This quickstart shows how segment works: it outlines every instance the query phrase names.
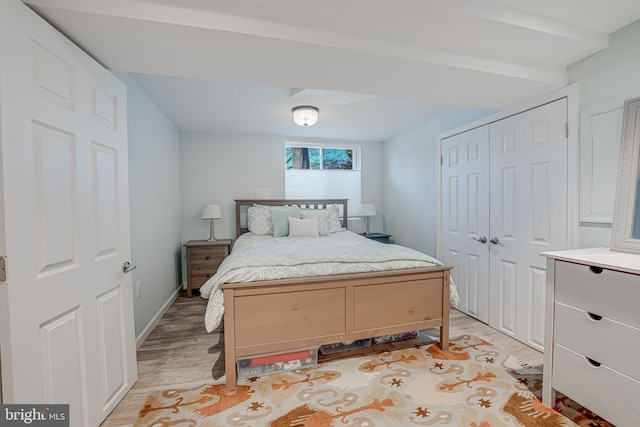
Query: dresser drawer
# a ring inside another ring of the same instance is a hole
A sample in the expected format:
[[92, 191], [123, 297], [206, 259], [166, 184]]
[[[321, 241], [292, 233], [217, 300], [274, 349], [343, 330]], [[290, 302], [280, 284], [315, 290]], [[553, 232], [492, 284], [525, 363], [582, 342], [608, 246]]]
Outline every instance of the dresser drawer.
[[555, 301], [620, 322], [640, 328], [640, 316], [638, 308], [638, 301], [640, 301], [640, 276], [601, 268], [592, 268], [587, 265], [575, 264], [562, 261], [555, 261]]
[[624, 374], [636, 379], [640, 379], [640, 366], [637, 362], [640, 358], [640, 329], [604, 318], [596, 320], [583, 310], [556, 303], [555, 312], [554, 341], [559, 344], [578, 353], [582, 354]]
[[592, 366], [583, 356], [555, 343], [553, 361], [553, 388], [562, 393], [566, 394], [573, 400], [604, 418], [615, 425], [622, 426], [636, 425], [640, 415], [640, 405], [638, 405], [638, 396], [640, 396], [640, 382], [630, 378], [610, 368], [603, 364], [598, 367]]

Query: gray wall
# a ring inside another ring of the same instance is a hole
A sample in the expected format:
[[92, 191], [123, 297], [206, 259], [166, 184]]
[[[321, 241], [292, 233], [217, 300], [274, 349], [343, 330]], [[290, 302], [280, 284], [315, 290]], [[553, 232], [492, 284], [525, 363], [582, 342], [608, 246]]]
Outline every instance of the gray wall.
[[[180, 182], [179, 135], [177, 130], [152, 101], [126, 73], [114, 72], [128, 87], [128, 129], [132, 262], [138, 266], [133, 272], [135, 327], [136, 338], [139, 343], [147, 335], [162, 310], [174, 300], [180, 285]], [[135, 286], [139, 283], [141, 287], [141, 296], [137, 299]]]
[[[393, 235], [394, 241], [435, 256], [436, 250], [436, 157], [436, 138], [438, 134], [489, 115], [492, 111], [456, 108], [431, 121], [424, 123], [385, 142], [383, 151], [384, 167], [385, 230]], [[580, 110], [623, 97], [640, 96], [640, 50], [637, 45], [640, 40], [640, 20], [610, 35], [610, 47], [568, 67], [569, 83], [579, 83], [579, 106]], [[578, 247], [610, 246], [611, 225], [580, 225], [578, 232]], [[619, 150], [617, 143], [611, 150]], [[611, 170], [612, 174], [617, 175], [617, 170]]]
[[436, 199], [437, 195], [436, 180], [437, 172], [436, 141], [437, 135], [454, 128], [494, 113], [496, 111], [467, 108], [452, 108], [440, 116], [411, 129], [385, 142], [383, 151], [384, 165], [384, 177], [383, 192], [385, 200], [385, 230], [392, 235], [393, 242], [436, 256], [436, 232], [437, 228], [436, 217]]
[[[271, 188], [272, 198], [284, 198], [284, 150], [286, 136], [243, 134], [223, 134], [192, 132], [180, 132], [181, 186], [181, 236], [183, 242], [194, 239], [206, 239], [209, 235], [209, 222], [200, 218], [202, 204], [212, 203], [221, 204], [223, 218], [214, 222], [215, 238], [235, 238], [235, 199], [256, 199], [256, 188]], [[371, 220], [371, 230], [381, 231], [384, 217], [382, 186], [383, 182], [382, 153], [382, 142], [361, 142], [362, 167], [361, 176], [363, 202], [375, 203], [379, 215]], [[364, 231], [363, 225], [359, 222], [348, 226], [356, 232]]]
[[[611, 34], [609, 47], [581, 61], [572, 64], [568, 69], [570, 83], [579, 83], [580, 105], [581, 110], [607, 102], [614, 99], [640, 96], [640, 21], [637, 21]], [[579, 247], [609, 246], [611, 237], [611, 226], [589, 226], [583, 224], [579, 229]], [[619, 150], [619, 145], [611, 146], [611, 150]], [[617, 175], [617, 169], [610, 172]], [[614, 187], [610, 191], [617, 191]]]

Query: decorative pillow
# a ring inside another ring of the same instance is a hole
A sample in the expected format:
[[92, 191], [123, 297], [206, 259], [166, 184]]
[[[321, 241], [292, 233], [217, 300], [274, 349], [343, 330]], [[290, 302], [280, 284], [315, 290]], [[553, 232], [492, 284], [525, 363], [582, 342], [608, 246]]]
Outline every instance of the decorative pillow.
[[327, 210], [329, 213], [329, 232], [334, 233], [342, 230], [343, 227], [340, 221], [340, 212], [338, 204], [332, 204]]
[[302, 210], [302, 219], [309, 219], [316, 218], [318, 222], [318, 232], [320, 236], [328, 236], [330, 233], [330, 212], [326, 210], [320, 210], [312, 209], [310, 210]]
[[301, 211], [299, 207], [295, 206], [285, 206], [281, 207], [271, 207], [269, 208], [271, 215], [271, 221], [273, 228], [273, 233], [274, 237], [284, 237], [289, 235], [289, 228], [288, 217], [291, 217], [299, 219], [301, 218]]
[[300, 219], [290, 217], [288, 218], [289, 226], [289, 237], [319, 237], [318, 230], [318, 218]]
[[319, 222], [319, 233], [322, 237], [339, 231], [343, 229], [340, 219], [340, 214], [339, 207], [336, 203], [325, 209], [308, 209], [302, 210], [302, 218], [312, 218], [317, 217]]
[[248, 227], [249, 231], [255, 234], [260, 235], [269, 235], [273, 234], [273, 229], [270, 208], [263, 206], [254, 206], [248, 208]]

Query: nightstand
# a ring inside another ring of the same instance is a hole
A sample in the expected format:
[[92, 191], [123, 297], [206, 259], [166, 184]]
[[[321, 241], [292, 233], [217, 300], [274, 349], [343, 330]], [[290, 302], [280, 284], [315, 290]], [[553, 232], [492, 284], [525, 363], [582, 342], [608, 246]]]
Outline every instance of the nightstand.
[[229, 255], [232, 242], [230, 239], [220, 239], [215, 241], [199, 240], [192, 240], [183, 245], [186, 249], [187, 283], [187, 297], [192, 298], [192, 290], [198, 289], [211, 277], [215, 274], [220, 263]]
[[373, 240], [375, 240], [379, 242], [388, 244], [389, 242], [390, 235], [382, 233], [372, 233], [368, 234], [362, 234], [363, 236]]

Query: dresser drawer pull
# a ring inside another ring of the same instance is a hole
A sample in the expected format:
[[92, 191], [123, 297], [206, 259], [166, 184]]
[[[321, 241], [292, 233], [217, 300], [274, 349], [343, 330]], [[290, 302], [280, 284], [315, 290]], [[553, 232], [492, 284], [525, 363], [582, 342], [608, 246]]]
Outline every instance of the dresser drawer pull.
[[604, 317], [600, 315], [599, 315], [589, 312], [587, 312], [587, 316], [592, 320], [595, 321], [599, 321]]
[[589, 266], [590, 271], [594, 273], [595, 274], [601, 274], [603, 272], [603, 268], [594, 266]]
[[593, 367], [597, 368], [601, 366], [601, 363], [594, 360], [585, 356], [585, 359], [588, 364]]
[[208, 260], [211, 258], [209, 256], [205, 256], [205, 259]]

